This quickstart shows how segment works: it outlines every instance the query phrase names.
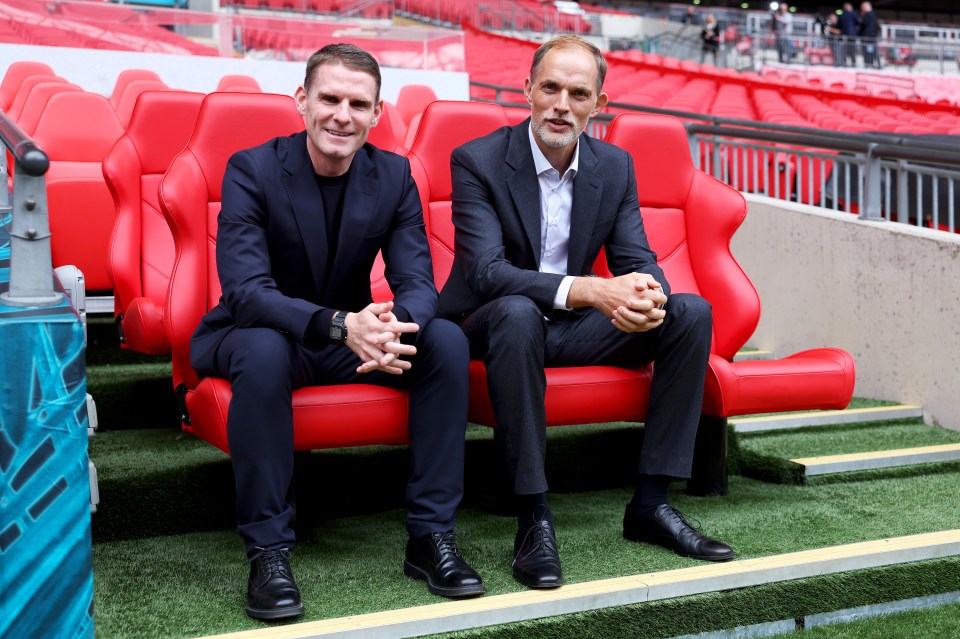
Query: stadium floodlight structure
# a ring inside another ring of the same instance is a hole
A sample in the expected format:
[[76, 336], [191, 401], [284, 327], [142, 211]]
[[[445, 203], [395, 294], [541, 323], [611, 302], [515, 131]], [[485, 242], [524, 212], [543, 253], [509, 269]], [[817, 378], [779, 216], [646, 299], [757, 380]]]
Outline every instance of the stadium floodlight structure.
[[[9, 193], [7, 188], [0, 189], [0, 212], [5, 217], [10, 213], [10, 275], [9, 290], [0, 295], [0, 301], [11, 306], [43, 307], [58, 304], [62, 298], [62, 294], [54, 290], [49, 223], [44, 175], [49, 167], [49, 157], [4, 113], [0, 112], [0, 138], [10, 151], [14, 161], [13, 192]], [[7, 170], [1, 172], [6, 177]]]

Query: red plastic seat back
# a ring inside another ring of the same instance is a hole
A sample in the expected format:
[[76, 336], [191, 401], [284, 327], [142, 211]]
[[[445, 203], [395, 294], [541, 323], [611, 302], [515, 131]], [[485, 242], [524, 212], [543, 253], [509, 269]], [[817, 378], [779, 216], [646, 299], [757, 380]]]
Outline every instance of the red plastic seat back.
[[0, 107], [3, 111], [8, 112], [18, 92], [23, 81], [28, 77], [38, 75], [54, 76], [56, 75], [50, 66], [44, 63], [29, 61], [20, 61], [13, 63], [8, 67], [0, 84]]
[[50, 97], [39, 119], [33, 138], [50, 157], [50, 167], [46, 175], [47, 196], [51, 233], [51, 250], [54, 266], [69, 264], [76, 266], [84, 273], [87, 291], [108, 291], [111, 287], [107, 271], [107, 252], [115, 215], [113, 202], [102, 175], [101, 162], [123, 131], [113, 109], [106, 98], [95, 93], [79, 92], [60, 92]]
[[[185, 146], [193, 131], [204, 94], [178, 91], [146, 91], [139, 95], [126, 131], [104, 158], [103, 173], [113, 198], [117, 213], [108, 252], [108, 273], [113, 287], [117, 312], [124, 312], [133, 300], [143, 297], [152, 301], [155, 307], [162, 310], [165, 305], [174, 258], [173, 239], [159, 205], [158, 192], [159, 182], [173, 159]], [[160, 326], [160, 332], [151, 343], [166, 344], [166, 336]], [[129, 347], [142, 352], [136, 343]]]
[[114, 109], [118, 105], [123, 92], [127, 85], [133, 82], [145, 80], [158, 81], [162, 81], [158, 74], [151, 70], [143, 69], [128, 69], [119, 73], [110, 97], [110, 102]]
[[36, 130], [37, 125], [50, 97], [60, 92], [83, 92], [82, 88], [71, 83], [55, 81], [37, 83], [29, 92], [24, 102], [17, 121], [21, 129], [28, 135], [32, 136]]
[[714, 353], [730, 360], [752, 333], [759, 319], [759, 298], [752, 284], [729, 251], [730, 240], [746, 215], [746, 204], [740, 193], [695, 168], [682, 120], [671, 116], [642, 114], [623, 114], [616, 118], [608, 129], [606, 140], [629, 152], [633, 158], [638, 182], [638, 197], [648, 238], [675, 293], [684, 292], [700, 294], [713, 305], [714, 329]]
[[220, 92], [238, 92], [259, 93], [263, 91], [256, 79], [251, 76], [242, 74], [230, 74], [222, 76], [215, 91]]
[[407, 156], [410, 161], [412, 174], [417, 183], [424, 214], [433, 263], [435, 282], [439, 290], [446, 283], [453, 261], [454, 239], [454, 228], [451, 218], [451, 198], [452, 188], [450, 166], [450, 155], [455, 148], [467, 142], [490, 133], [509, 123], [501, 105], [488, 103], [470, 102], [438, 101], [430, 104], [424, 113], [415, 137]]
[[15, 121], [18, 121], [22, 112], [25, 103], [35, 87], [41, 84], [68, 84], [66, 80], [58, 76], [42, 75], [35, 75], [24, 78], [15, 97], [9, 108], [5, 111], [8, 116]]
[[119, 121], [125, 130], [129, 124], [135, 105], [140, 94], [146, 91], [162, 91], [170, 89], [166, 84], [160, 81], [150, 80], [140, 80], [128, 83], [120, 96], [115, 108]]
[[396, 102], [396, 106], [404, 121], [408, 126], [415, 115], [423, 113], [428, 105], [437, 100], [437, 96], [431, 87], [425, 85], [413, 84], [409, 84], [402, 87], [398, 95]]
[[223, 177], [228, 159], [236, 152], [261, 144], [275, 137], [289, 135], [305, 128], [292, 97], [265, 93], [224, 93], [210, 93], [202, 103], [196, 126], [187, 145], [174, 159], [160, 183], [160, 203], [175, 240], [175, 257], [166, 309], [167, 327], [172, 349], [174, 386], [184, 382], [188, 388], [194, 388], [199, 381], [189, 362], [189, 340], [204, 313], [218, 303], [221, 291], [216, 266], [217, 217], [220, 209]]

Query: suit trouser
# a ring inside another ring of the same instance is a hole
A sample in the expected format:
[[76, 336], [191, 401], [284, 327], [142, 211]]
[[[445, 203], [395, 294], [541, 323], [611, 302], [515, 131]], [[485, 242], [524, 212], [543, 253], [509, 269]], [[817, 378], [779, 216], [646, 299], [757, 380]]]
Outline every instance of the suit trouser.
[[305, 386], [331, 384], [364, 383], [410, 389], [409, 429], [411, 472], [406, 488], [407, 528], [412, 537], [451, 530], [455, 523], [455, 512], [463, 493], [463, 463], [468, 394], [468, 343], [457, 325], [438, 318], [422, 327], [416, 343], [418, 352], [411, 358], [412, 368], [398, 376], [380, 372], [356, 374], [359, 359], [345, 346], [327, 345], [317, 350], [306, 349], [284, 335], [270, 328], [234, 328], [224, 339], [215, 355], [217, 370], [206, 373], [230, 380], [233, 391], [228, 413], [228, 439], [236, 485], [238, 530], [250, 555], [256, 547], [271, 549], [292, 546], [296, 538], [290, 526], [292, 508], [286, 499], [294, 471], [292, 390]]
[[545, 367], [604, 365], [634, 368], [651, 362], [655, 363], [638, 473], [685, 478], [690, 476], [695, 441], [702, 405], [704, 380], [712, 335], [711, 307], [701, 296], [680, 293], [669, 297], [664, 322], [656, 329], [642, 333], [626, 333], [614, 327], [606, 316], [594, 309], [573, 312], [560, 321], [547, 320], [532, 300], [523, 296], [507, 296], [485, 304], [462, 320], [461, 327], [470, 340], [472, 357], [484, 359], [490, 398], [500, 434], [506, 462], [516, 494], [536, 494], [548, 490], [544, 469], [546, 450]]

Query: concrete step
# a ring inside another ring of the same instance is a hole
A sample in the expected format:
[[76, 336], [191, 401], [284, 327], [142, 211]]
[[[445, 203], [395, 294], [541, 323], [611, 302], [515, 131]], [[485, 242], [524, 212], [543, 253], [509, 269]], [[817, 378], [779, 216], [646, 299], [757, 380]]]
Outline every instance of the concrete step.
[[747, 417], [737, 417], [729, 420], [737, 433], [761, 432], [810, 426], [836, 425], [888, 420], [922, 418], [922, 407], [915, 405], [893, 405], [876, 407], [826, 411], [816, 411]]
[[377, 637], [381, 639], [395, 639], [455, 631], [665, 599], [734, 589], [850, 571], [960, 555], [960, 530], [944, 531], [857, 543], [764, 557], [571, 584], [552, 590], [529, 590], [508, 594], [445, 602], [400, 609], [217, 635], [221, 639], [284, 639]]
[[804, 467], [806, 477], [812, 476], [891, 467], [960, 460], [960, 444], [939, 445], [902, 449], [816, 457], [797, 458], [789, 460]]

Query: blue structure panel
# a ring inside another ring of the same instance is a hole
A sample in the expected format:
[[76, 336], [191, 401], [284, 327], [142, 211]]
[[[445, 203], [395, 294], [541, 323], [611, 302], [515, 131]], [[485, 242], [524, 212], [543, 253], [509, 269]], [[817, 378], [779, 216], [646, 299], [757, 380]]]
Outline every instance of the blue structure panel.
[[[84, 334], [79, 320], [66, 301], [52, 308], [17, 308], [0, 304], [0, 460], [0, 638], [93, 638], [92, 612], [93, 590], [88, 457]], [[4, 237], [0, 237], [0, 263], [9, 257]], [[6, 277], [0, 277], [0, 289], [6, 289]]]

